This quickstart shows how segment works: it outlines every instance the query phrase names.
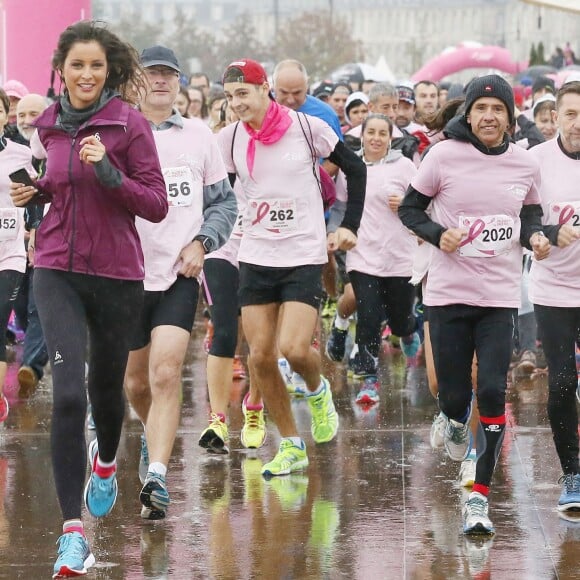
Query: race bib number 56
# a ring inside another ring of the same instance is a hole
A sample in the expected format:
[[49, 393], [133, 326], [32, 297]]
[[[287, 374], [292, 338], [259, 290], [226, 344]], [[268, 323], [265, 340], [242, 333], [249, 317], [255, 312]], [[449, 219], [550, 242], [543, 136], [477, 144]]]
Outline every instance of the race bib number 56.
[[176, 207], [190, 206], [193, 202], [193, 176], [190, 168], [186, 166], [181, 167], [167, 168], [162, 169], [163, 175], [165, 182], [169, 206]]
[[460, 216], [458, 226], [466, 230], [467, 234], [460, 244], [459, 249], [459, 254], [464, 257], [493, 257], [506, 253], [511, 249], [515, 226], [514, 220], [510, 217], [506, 215], [492, 215], [488, 216], [474, 217]]

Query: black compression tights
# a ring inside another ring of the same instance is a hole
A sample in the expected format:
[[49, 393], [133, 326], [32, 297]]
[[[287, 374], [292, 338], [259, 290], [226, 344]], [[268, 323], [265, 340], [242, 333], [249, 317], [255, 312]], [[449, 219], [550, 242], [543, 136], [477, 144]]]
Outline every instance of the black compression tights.
[[64, 520], [80, 518], [82, 496], [87, 464], [84, 426], [87, 407], [85, 384], [85, 367], [87, 340], [90, 346], [89, 359], [88, 389], [99, 445], [99, 455], [106, 463], [114, 460], [120, 438], [124, 413], [123, 380], [127, 362], [130, 334], [133, 330], [132, 322], [137, 319], [142, 306], [143, 294], [143, 282], [116, 280], [108, 278], [37, 268], [35, 272], [34, 290], [52, 369], [53, 389], [53, 403], [51, 437], [52, 459], [57, 493]]

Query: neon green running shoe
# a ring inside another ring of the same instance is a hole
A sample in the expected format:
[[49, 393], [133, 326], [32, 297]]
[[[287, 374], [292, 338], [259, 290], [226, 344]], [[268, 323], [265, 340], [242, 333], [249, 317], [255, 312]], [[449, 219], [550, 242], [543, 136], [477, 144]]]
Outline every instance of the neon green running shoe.
[[288, 438], [282, 438], [278, 452], [272, 461], [266, 464], [262, 469], [262, 475], [268, 477], [273, 476], [286, 475], [303, 469], [307, 467], [309, 463], [304, 443], [302, 443], [302, 448], [298, 447]]
[[227, 424], [221, 420], [219, 416], [213, 413], [212, 412], [210, 419], [210, 424], [202, 433], [199, 440], [199, 445], [207, 450], [208, 453], [217, 454], [225, 454], [229, 453], [229, 438]]
[[242, 408], [244, 419], [244, 424], [241, 431], [240, 437], [242, 445], [246, 448], [251, 449], [256, 449], [261, 447], [264, 443], [267, 434], [264, 416], [264, 411], [263, 406], [259, 407], [252, 407], [247, 404], [247, 394], [242, 403]]
[[311, 430], [315, 443], [323, 443], [331, 441], [337, 434], [339, 423], [339, 418], [334, 405], [329, 382], [325, 377], [320, 377], [324, 385], [322, 390], [319, 394], [307, 396], [307, 401], [311, 411], [312, 417]]

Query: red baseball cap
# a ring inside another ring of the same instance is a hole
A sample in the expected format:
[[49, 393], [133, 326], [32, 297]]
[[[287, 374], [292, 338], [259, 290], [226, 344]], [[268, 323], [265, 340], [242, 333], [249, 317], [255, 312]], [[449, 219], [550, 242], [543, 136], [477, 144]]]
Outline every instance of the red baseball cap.
[[233, 62], [228, 65], [223, 75], [223, 83], [232, 82], [249, 83], [247, 84], [261, 85], [268, 80], [266, 72], [262, 65], [255, 61], [250, 59], [241, 59]]

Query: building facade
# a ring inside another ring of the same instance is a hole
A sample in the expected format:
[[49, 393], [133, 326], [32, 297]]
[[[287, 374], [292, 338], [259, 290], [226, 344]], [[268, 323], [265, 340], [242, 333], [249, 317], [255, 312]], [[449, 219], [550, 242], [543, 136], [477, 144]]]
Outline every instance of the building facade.
[[398, 78], [409, 76], [429, 60], [447, 48], [465, 41], [473, 41], [508, 48], [516, 62], [529, 59], [531, 45], [543, 42], [547, 59], [557, 46], [562, 46], [569, 40], [576, 53], [580, 54], [580, 15], [551, 8], [541, 7], [517, 0], [248, 0], [237, 2], [227, 0], [102, 0], [96, 0], [93, 5], [94, 15], [113, 22], [137, 9], [145, 20], [152, 22], [165, 22], [168, 27], [172, 26], [178, 9], [194, 17], [198, 25], [215, 33], [244, 12], [250, 13], [260, 39], [264, 42], [273, 42], [277, 28], [286, 20], [303, 12], [322, 10], [345, 19], [350, 24], [353, 37], [363, 43], [367, 63], [374, 63], [382, 56]]

